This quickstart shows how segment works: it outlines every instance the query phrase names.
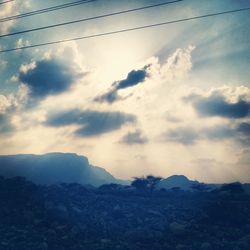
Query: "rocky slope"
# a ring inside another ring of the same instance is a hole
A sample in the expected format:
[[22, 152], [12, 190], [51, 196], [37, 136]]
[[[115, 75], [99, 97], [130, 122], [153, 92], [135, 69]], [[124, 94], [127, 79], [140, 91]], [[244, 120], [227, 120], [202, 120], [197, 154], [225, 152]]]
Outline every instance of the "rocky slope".
[[230, 193], [223, 191], [206, 192], [162, 191], [156, 191], [152, 193], [140, 193], [129, 186], [109, 185], [89, 189], [79, 184], [70, 183], [50, 186], [39, 186], [26, 181], [21, 177], [10, 179], [0, 178], [0, 250], [81, 250], [99, 250], [103, 249], [138, 250], [144, 249], [149, 250], [157, 249], [162, 250], [205, 250], [212, 249], [225, 250], [248, 250], [250, 246], [250, 196], [243, 193]]
[[35, 183], [40, 184], [55, 184], [63, 182], [74, 182], [82, 184], [90, 184], [94, 186], [98, 186], [107, 183], [124, 183], [121, 181], [116, 179], [109, 173], [103, 168], [97, 167], [90, 165], [86, 157], [71, 153], [48, 153], [50, 154], [38, 155], [18, 155], [0, 156], [0, 175], [8, 177], [22, 176]]

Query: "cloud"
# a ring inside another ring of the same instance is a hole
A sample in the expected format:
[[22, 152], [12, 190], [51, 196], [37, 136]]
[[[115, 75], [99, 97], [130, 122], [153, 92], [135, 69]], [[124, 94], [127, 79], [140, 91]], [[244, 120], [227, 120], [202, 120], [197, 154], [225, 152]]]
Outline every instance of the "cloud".
[[119, 129], [124, 125], [128, 123], [132, 123], [136, 122], [136, 117], [130, 114], [119, 112], [104, 112], [89, 110], [82, 111], [77, 109], [74, 109], [49, 116], [45, 124], [49, 126], [57, 127], [73, 125], [78, 125], [81, 127], [74, 132], [75, 136], [88, 137], [95, 136], [110, 132]]
[[181, 121], [181, 119], [180, 118], [175, 115], [177, 114], [172, 114], [169, 112], [167, 112], [166, 115], [166, 119], [168, 122], [175, 123], [180, 123]]
[[160, 73], [166, 80], [171, 81], [175, 79], [179, 79], [183, 77], [191, 70], [193, 65], [192, 62], [192, 53], [195, 48], [195, 47], [191, 45], [186, 48], [182, 49], [182, 48], [177, 49], [172, 55], [168, 57], [166, 61], [160, 68]]
[[27, 40], [22, 39], [24, 38], [19, 38], [16, 42], [16, 48], [20, 48], [23, 47], [31, 45], [29, 44], [31, 43]]
[[144, 144], [148, 142], [148, 140], [144, 135], [143, 137], [142, 131], [138, 130], [137, 130], [133, 132], [130, 132], [125, 135], [121, 138], [120, 143], [129, 144], [129, 145], [138, 144]]
[[0, 70], [4, 70], [6, 67], [8, 63], [6, 62], [8, 61], [2, 60], [0, 58]]
[[0, 95], [0, 113], [5, 113], [7, 109], [8, 110], [12, 105], [12, 103], [10, 99], [11, 98], [9, 98], [4, 95]]
[[148, 74], [147, 70], [150, 66], [151, 65], [146, 65], [146, 66], [139, 70], [133, 70], [130, 72], [128, 73], [127, 78], [113, 83], [111, 88], [108, 92], [103, 94], [104, 95], [97, 96], [94, 100], [94, 101], [99, 102], [106, 102], [111, 104], [112, 103], [121, 99], [122, 99], [118, 94], [118, 92], [119, 90], [128, 88], [139, 84], [140, 83], [144, 82], [148, 76]]
[[242, 123], [240, 123], [237, 128], [237, 131], [243, 134], [243, 135], [250, 136], [250, 123], [244, 122]]
[[230, 124], [225, 124], [227, 125], [217, 125], [206, 128], [201, 129], [199, 133], [200, 133], [200, 137], [204, 137], [211, 140], [221, 140], [235, 138], [237, 135], [237, 128], [234, 126], [230, 126]]
[[[229, 88], [224, 88], [212, 90], [209, 95], [199, 94], [191, 94], [183, 99], [191, 103], [199, 115], [205, 117], [218, 117], [236, 119], [244, 118], [250, 116], [250, 102], [249, 97], [250, 93], [250, 89], [246, 87], [240, 88], [231, 88], [227, 87]], [[245, 91], [243, 94], [239, 91], [240, 89]]]
[[198, 135], [197, 131], [190, 127], [180, 127], [176, 129], [171, 129], [164, 133], [163, 136], [164, 141], [171, 142], [177, 142], [186, 145], [192, 144], [196, 142], [199, 138], [199, 133]]
[[79, 73], [75, 72], [73, 68], [65, 63], [55, 59], [50, 59], [48, 60], [42, 60], [37, 62], [33, 62], [29, 64], [22, 65], [20, 69], [19, 76], [19, 80], [29, 88], [30, 92], [30, 96], [36, 99], [44, 98], [49, 95], [54, 95], [59, 94], [69, 89], [75, 80], [79, 78]]
[[[0, 12], [0, 18], [4, 18], [8, 16], [11, 16], [17, 14], [17, 11], [15, 7], [15, 4], [11, 3], [7, 3], [9, 4], [5, 4], [1, 5]], [[16, 21], [7, 21], [9, 22], [5, 22], [5, 24], [0, 26], [0, 34], [4, 34], [6, 33], [14, 26], [15, 22]]]
[[1, 114], [0, 112], [0, 134], [6, 134], [13, 131], [14, 129], [13, 125], [11, 123], [10, 118], [8, 114]]
[[110, 91], [102, 95], [98, 96], [93, 100], [97, 102], [104, 103], [102, 102], [112, 103], [119, 100], [120, 99], [122, 98], [118, 95], [118, 94], [116, 89], [111, 89]]
[[134, 70], [130, 71], [125, 79], [119, 81], [115, 81], [107, 92], [94, 98], [95, 102], [103, 103], [105, 102], [111, 104], [117, 101], [127, 99], [122, 97], [118, 94], [119, 90], [120, 90], [135, 86], [139, 84], [144, 82], [148, 78], [153, 79], [156, 81], [160, 79], [164, 81], [171, 82], [174, 80], [179, 80], [186, 76], [192, 67], [192, 51], [196, 48], [191, 45], [184, 49], [179, 48], [172, 54], [168, 57], [166, 61], [161, 64], [159, 62], [159, 58], [155, 57], [151, 57], [144, 63], [144, 67], [138, 70]]
[[236, 128], [237, 131], [240, 136], [239, 135], [239, 140], [241, 144], [245, 147], [249, 147], [250, 145], [250, 123], [248, 122], [244, 122], [239, 124], [238, 125]]
[[20, 85], [17, 92], [14, 94], [4, 95], [0, 95], [0, 114], [7, 114], [9, 115], [13, 113], [18, 110], [22, 109], [23, 104], [25, 103], [27, 94], [27, 90], [25, 86], [21, 85]]
[[128, 74], [126, 79], [119, 81], [116, 82], [112, 85], [114, 86], [116, 90], [127, 88], [138, 84], [144, 82], [147, 76], [147, 71], [146, 71], [149, 66], [145, 66], [143, 69], [137, 70], [133, 70]]
[[193, 144], [200, 140], [206, 140], [219, 141], [231, 139], [235, 140], [245, 145], [249, 145], [250, 139], [250, 123], [244, 122], [237, 124], [224, 124], [207, 127], [197, 129], [187, 126], [168, 130], [163, 136], [164, 140], [170, 142], [174, 142], [184, 144]]
[[[30, 0], [24, 0], [26, 1], [10, 2], [6, 4], [2, 4], [0, 8], [0, 19], [5, 18], [10, 16], [14, 16], [20, 14], [20, 11], [23, 12], [27, 9], [28, 9]], [[0, 34], [5, 34], [9, 32], [15, 25], [17, 23], [16, 20], [9, 20], [9, 21], [4, 23], [4, 25], [0, 25]]]
[[16, 93], [14, 94], [4, 95], [0, 95], [0, 134], [5, 134], [11, 132], [12, 132], [17, 129], [16, 125], [16, 120], [17, 114], [21, 112], [23, 109], [26, 103], [27, 91], [26, 87], [22, 85], [20, 85]]

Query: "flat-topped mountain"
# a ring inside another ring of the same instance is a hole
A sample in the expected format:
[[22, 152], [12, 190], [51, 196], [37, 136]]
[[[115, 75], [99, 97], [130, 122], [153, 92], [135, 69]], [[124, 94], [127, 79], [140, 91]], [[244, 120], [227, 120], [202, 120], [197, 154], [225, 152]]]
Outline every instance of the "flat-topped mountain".
[[64, 182], [66, 183], [70, 183], [74, 182], [82, 184], [89, 184], [95, 186], [97, 186], [108, 183], [123, 183], [115, 178], [103, 168], [98, 167], [90, 165], [88, 160], [86, 157], [71, 153], [47, 153], [49, 154], [40, 155], [28, 154], [16, 155], [0, 156], [0, 175], [2, 176], [9, 177], [22, 176], [31, 181], [38, 184], [55, 184]]

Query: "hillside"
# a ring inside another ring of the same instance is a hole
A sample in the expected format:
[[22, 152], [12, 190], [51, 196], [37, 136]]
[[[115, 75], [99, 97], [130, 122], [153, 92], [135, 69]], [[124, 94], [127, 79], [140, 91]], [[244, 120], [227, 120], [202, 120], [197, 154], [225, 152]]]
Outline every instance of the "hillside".
[[248, 250], [250, 245], [250, 196], [243, 193], [202, 192], [168, 191], [156, 191], [152, 194], [142, 193], [128, 187], [117, 185], [108, 185], [97, 188], [88, 189], [80, 184], [66, 184], [47, 186], [36, 185], [26, 181], [21, 177], [10, 179], [0, 178], [0, 250], [78, 250], [82, 249], [87, 250], [142, 250], [207, 250], [211, 249], [224, 250]]
[[73, 182], [81, 184], [89, 184], [94, 186], [98, 186], [107, 183], [127, 183], [116, 179], [109, 173], [105, 169], [98, 167], [90, 165], [88, 160], [86, 157], [71, 153], [48, 153], [50, 154], [38, 155], [29, 154], [19, 155], [0, 156], [0, 175], [7, 177], [23, 176], [28, 180], [32, 181], [38, 184], [55, 184], [64, 182], [66, 183]]

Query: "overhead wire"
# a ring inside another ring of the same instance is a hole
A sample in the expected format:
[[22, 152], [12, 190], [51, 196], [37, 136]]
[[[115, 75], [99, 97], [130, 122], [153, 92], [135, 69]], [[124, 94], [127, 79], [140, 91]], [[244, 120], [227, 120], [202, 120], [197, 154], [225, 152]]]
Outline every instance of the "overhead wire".
[[8, 3], [15, 1], [16, 0], [5, 0], [7, 1], [0, 2], [0, 5]]
[[83, 22], [92, 20], [104, 18], [108, 17], [113, 16], [124, 14], [138, 11], [161, 6], [179, 2], [184, 1], [182, 0], [175, 0], [173, 1], [169, 1], [151, 5], [130, 9], [125, 10], [111, 13], [95, 16], [87, 18], [74, 20], [72, 21], [55, 24], [46, 26], [39, 27], [31, 29], [13, 32], [14, 33], [9, 33], [0, 35], [0, 38], [7, 37], [20, 34], [28, 33], [32, 32], [37, 31], [54, 28], [56, 27], [69, 25], [72, 24]]
[[90, 3], [90, 2], [99, 1], [97, 0], [80, 0], [82, 1], [77, 1], [64, 4], [52, 6], [52, 7], [45, 8], [32, 11], [24, 13], [23, 13], [16, 15], [5, 17], [0, 19], [0, 22], [5, 22], [22, 18], [46, 13], [63, 9], [76, 6], [83, 4]]
[[13, 48], [2, 50], [0, 50], [0, 53], [2, 53], [20, 50], [38, 47], [62, 43], [87, 39], [91, 38], [98, 37], [106, 36], [116, 34], [128, 32], [145, 29], [149, 28], [162, 26], [177, 23], [183, 22], [200, 19], [210, 17], [222, 15], [239, 12], [250, 10], [250, 6], [245, 8], [237, 9], [219, 12], [207, 14], [180, 19], [169, 21], [152, 24], [124, 29], [123, 29], [101, 33], [85, 36], [72, 38], [70, 39], [66, 39], [49, 42], [42, 43], [31, 45]]

